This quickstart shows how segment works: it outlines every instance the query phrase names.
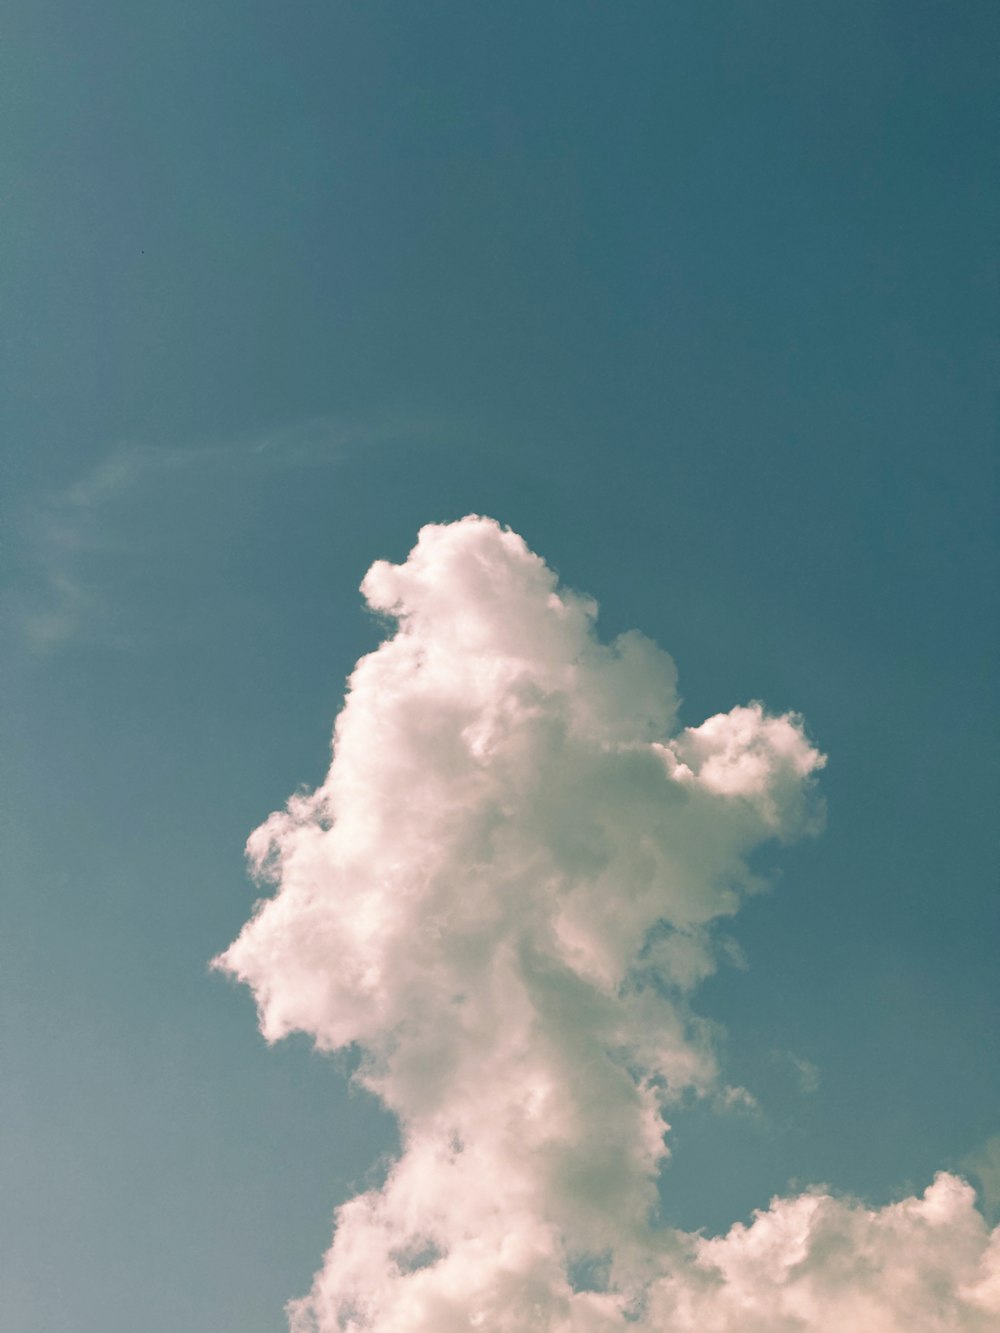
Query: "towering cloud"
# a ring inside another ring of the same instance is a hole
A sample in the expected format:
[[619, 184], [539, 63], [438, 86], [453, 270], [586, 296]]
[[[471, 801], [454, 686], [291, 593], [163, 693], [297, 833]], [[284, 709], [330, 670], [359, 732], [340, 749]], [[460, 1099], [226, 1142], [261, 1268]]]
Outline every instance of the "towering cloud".
[[689, 992], [713, 967], [712, 922], [733, 913], [755, 885], [746, 856], [765, 839], [789, 840], [817, 827], [813, 776], [823, 763], [794, 716], [770, 716], [756, 703], [677, 732], [674, 663], [637, 632], [604, 646], [595, 635], [595, 604], [566, 590], [518, 536], [481, 517], [424, 529], [405, 564], [375, 563], [362, 585], [370, 606], [398, 624], [395, 633], [357, 666], [335, 730], [332, 766], [322, 787], [271, 817], [248, 841], [255, 871], [278, 886], [217, 964], [252, 987], [269, 1041], [301, 1029], [328, 1051], [355, 1045], [364, 1055], [357, 1077], [399, 1117], [403, 1148], [385, 1183], [339, 1208], [334, 1241], [309, 1296], [291, 1306], [292, 1329], [384, 1333], [598, 1333], [635, 1328], [641, 1331], [987, 1330], [1000, 1310], [1000, 1257], [963, 1182], [941, 1175], [925, 1196], [876, 1212], [818, 1194], [777, 1202], [750, 1225], [713, 1241], [662, 1230], [651, 1223], [670, 1101], [685, 1092], [723, 1094], [709, 1038], [688, 1005]]

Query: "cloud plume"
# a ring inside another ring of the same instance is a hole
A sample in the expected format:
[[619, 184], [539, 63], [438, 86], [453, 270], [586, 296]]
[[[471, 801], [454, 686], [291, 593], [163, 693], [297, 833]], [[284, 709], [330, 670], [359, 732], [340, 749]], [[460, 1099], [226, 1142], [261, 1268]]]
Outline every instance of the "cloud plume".
[[715, 966], [712, 926], [758, 887], [747, 857], [763, 841], [795, 839], [819, 826], [814, 776], [824, 762], [794, 715], [772, 716], [755, 703], [678, 731], [675, 669], [670, 658], [638, 632], [602, 645], [595, 632], [596, 605], [567, 589], [518, 536], [487, 519], [473, 517], [425, 529], [404, 564], [375, 563], [361, 586], [370, 606], [397, 629], [356, 667], [335, 730], [331, 770], [315, 793], [296, 796], [251, 836], [247, 849], [256, 874], [277, 886], [216, 965], [252, 987], [268, 1040], [302, 1030], [323, 1049], [361, 1051], [358, 1079], [398, 1116], [403, 1148], [383, 1187], [361, 1194], [338, 1209], [334, 1239], [309, 1296], [289, 1307], [295, 1333], [469, 1333], [603, 1333], [618, 1329], [663, 1330], [985, 1330], [1000, 1309], [1000, 1261], [967, 1185], [942, 1175], [924, 1196], [876, 1212], [817, 1193], [775, 1202], [751, 1223], [713, 1241], [656, 1227], [655, 1209], [670, 1103], [682, 1095], [739, 1095], [722, 1085], [709, 1033], [690, 1008], [690, 992]]

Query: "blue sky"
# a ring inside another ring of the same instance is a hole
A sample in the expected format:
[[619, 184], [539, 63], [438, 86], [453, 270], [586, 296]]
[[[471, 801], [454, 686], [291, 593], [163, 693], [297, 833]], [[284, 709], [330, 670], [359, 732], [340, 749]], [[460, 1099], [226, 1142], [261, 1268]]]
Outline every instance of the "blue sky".
[[997, 989], [994, 450], [997, 13], [986, 3], [691, 4], [219, 3], [14, 2], [7, 20], [4, 420], [5, 868], [3, 948], [3, 1290], [12, 1325], [31, 1333], [202, 1330], [247, 1333], [281, 1328], [283, 1302], [304, 1292], [329, 1240], [332, 1209], [378, 1175], [396, 1142], [392, 1119], [346, 1081], [351, 1057], [319, 1057], [301, 1035], [267, 1049], [245, 992], [207, 969], [240, 930], [258, 893], [244, 875], [244, 839], [297, 788], [321, 783], [347, 674], [384, 634], [357, 591], [373, 560], [404, 561], [422, 525], [488, 513], [520, 534], [568, 584], [597, 598], [604, 638], [638, 627], [677, 661], [684, 727], [752, 699], [798, 713], [830, 762], [820, 778], [828, 824], [821, 837], [754, 855], [776, 884], [726, 924], [747, 965], [721, 965], [691, 1000], [715, 1024], [725, 1078], [757, 1098], [755, 1114], [694, 1102], [675, 1111], [661, 1209], [669, 1224], [717, 1233], [788, 1190], [819, 1182], [882, 1205], [953, 1169], [986, 1183], [1000, 1104]]

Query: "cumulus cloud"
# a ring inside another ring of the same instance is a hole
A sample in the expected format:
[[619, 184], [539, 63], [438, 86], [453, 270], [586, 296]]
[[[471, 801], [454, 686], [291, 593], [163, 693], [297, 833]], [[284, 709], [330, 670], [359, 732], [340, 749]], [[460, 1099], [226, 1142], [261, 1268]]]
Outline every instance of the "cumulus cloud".
[[685, 1267], [651, 1284], [646, 1328], [681, 1333], [839, 1333], [843, 1330], [884, 1333], [985, 1333], [996, 1328], [1000, 1307], [1000, 1231], [990, 1236], [970, 1186], [953, 1175], [940, 1173], [922, 1196], [876, 1210], [818, 1193], [776, 1200], [747, 1227], [736, 1225], [726, 1236], [711, 1240], [692, 1238]]
[[675, 665], [638, 632], [601, 644], [593, 602], [567, 590], [520, 536], [476, 516], [426, 529], [404, 564], [375, 563], [361, 586], [370, 606], [397, 628], [352, 674], [325, 783], [312, 794], [296, 796], [249, 838], [253, 869], [277, 887], [216, 965], [252, 987], [268, 1040], [303, 1030], [324, 1050], [359, 1049], [358, 1079], [398, 1116], [403, 1148], [383, 1187], [361, 1194], [338, 1209], [334, 1239], [309, 1296], [289, 1307], [295, 1332], [464, 1333], [602, 1333], [606, 1330], [981, 1329], [1000, 1308], [996, 1253], [965, 1184], [943, 1175], [924, 1197], [876, 1212], [814, 1193], [782, 1202], [716, 1241], [658, 1229], [652, 1222], [671, 1102], [684, 1095], [741, 1096], [721, 1084], [709, 1030], [690, 1009], [690, 992], [716, 966], [712, 927], [759, 887], [746, 858], [764, 840], [788, 841], [818, 827], [813, 777], [824, 762], [794, 715], [771, 716], [756, 702], [678, 731]]

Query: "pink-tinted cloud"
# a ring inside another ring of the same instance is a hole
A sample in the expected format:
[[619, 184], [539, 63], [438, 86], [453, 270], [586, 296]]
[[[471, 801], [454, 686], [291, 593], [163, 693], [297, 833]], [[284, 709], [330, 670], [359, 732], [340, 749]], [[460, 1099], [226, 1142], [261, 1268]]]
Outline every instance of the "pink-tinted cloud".
[[[965, 1185], [943, 1176], [927, 1196], [879, 1213], [814, 1195], [776, 1203], [748, 1228], [708, 1242], [651, 1226], [671, 1100], [685, 1092], [739, 1095], [721, 1087], [709, 1035], [688, 1006], [690, 989], [716, 966], [711, 923], [734, 912], [755, 883], [746, 856], [765, 839], [788, 840], [818, 827], [813, 777], [824, 762], [793, 715], [771, 716], [755, 703], [678, 732], [675, 666], [640, 633], [603, 645], [595, 635], [595, 605], [565, 589], [519, 536], [473, 516], [451, 525], [426, 527], [404, 564], [375, 563], [362, 585], [370, 606], [396, 622], [396, 632], [356, 667], [335, 731], [333, 759], [324, 785], [271, 817], [248, 841], [252, 864], [276, 889], [217, 964], [252, 988], [268, 1039], [303, 1030], [327, 1051], [357, 1044], [365, 1055], [357, 1077], [399, 1117], [403, 1149], [383, 1188], [360, 1195], [339, 1209], [333, 1244], [309, 1296], [291, 1307], [295, 1330], [401, 1333], [586, 1333], [613, 1330], [982, 1329], [1000, 1300], [984, 1269], [987, 1233]], [[958, 1323], [938, 1323], [925, 1286]], [[920, 1256], [935, 1252], [942, 1262], [928, 1269]]]

